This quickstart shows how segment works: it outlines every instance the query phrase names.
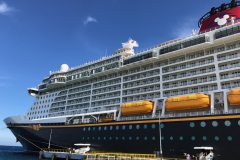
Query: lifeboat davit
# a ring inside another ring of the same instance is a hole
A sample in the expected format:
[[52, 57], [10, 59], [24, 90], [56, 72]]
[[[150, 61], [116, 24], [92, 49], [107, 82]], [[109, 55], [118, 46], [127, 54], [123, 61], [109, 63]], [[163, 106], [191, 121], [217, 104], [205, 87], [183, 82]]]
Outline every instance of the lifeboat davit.
[[169, 97], [166, 101], [165, 106], [167, 110], [168, 111], [183, 110], [196, 109], [209, 108], [210, 106], [210, 99], [208, 95], [207, 94], [197, 93], [198, 94], [185, 95], [181, 96]]
[[126, 103], [122, 104], [121, 109], [121, 114], [123, 115], [127, 115], [138, 114], [151, 113], [153, 110], [153, 105], [154, 103], [150, 101], [146, 100], [142, 101], [134, 102]]
[[228, 98], [229, 104], [233, 106], [238, 105], [240, 105], [240, 89], [234, 89], [229, 92], [228, 93]]

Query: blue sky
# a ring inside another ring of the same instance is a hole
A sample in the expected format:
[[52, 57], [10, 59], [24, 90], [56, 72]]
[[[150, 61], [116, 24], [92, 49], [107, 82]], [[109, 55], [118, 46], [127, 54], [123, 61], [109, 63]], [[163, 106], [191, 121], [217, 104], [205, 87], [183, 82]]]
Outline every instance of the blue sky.
[[139, 42], [139, 47], [134, 51], [140, 51], [162, 43], [162, 42], [190, 35], [192, 29], [198, 30], [197, 24], [199, 19], [214, 6], [219, 6], [223, 3], [229, 3], [231, 0], [169, 0], [165, 1], [161, 0], [47, 0], [43, 1], [31, 0], [12, 0], [0, 1], [0, 110], [0, 145], [21, 145], [15, 142], [15, 138], [8, 129], [4, 129], [5, 125], [2, 120], [9, 116], [20, 114], [25, 114], [35, 99], [27, 95], [27, 88], [37, 86], [50, 71], [54, 71], [59, 69], [61, 64], [65, 63], [72, 67], [100, 58], [106, 54], [109, 55], [121, 47], [121, 43], [127, 41], [129, 37]]

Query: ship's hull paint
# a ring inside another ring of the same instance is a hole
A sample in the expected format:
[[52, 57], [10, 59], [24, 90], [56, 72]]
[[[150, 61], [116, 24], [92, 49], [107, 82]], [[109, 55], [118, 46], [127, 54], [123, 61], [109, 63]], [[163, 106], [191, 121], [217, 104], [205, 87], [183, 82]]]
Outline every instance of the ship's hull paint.
[[[121, 122], [115, 122], [103, 124], [92, 124], [88, 126], [74, 125], [66, 127], [62, 126], [43, 126], [37, 131], [27, 127], [9, 127], [15, 136], [19, 139], [25, 150], [30, 151], [37, 151], [41, 150], [37, 146], [41, 148], [47, 148], [52, 128], [51, 143], [51, 148], [74, 147], [74, 143], [91, 143], [91, 150], [99, 151], [114, 152], [143, 153], [154, 153], [154, 151], [159, 151], [160, 146], [159, 133], [159, 124], [157, 120], [151, 120], [147, 121], [140, 121], [143, 123], [136, 123], [136, 121], [130, 121], [123, 125]], [[195, 121], [194, 118], [185, 118], [185, 122], [180, 120], [184, 118], [174, 119], [166, 119], [165, 122], [161, 123], [162, 142], [163, 156], [184, 158], [183, 153], [195, 154], [198, 152], [192, 148], [194, 147], [207, 146], [214, 148], [215, 158], [217, 160], [235, 159], [240, 156], [240, 152], [238, 152], [240, 127], [240, 119], [238, 114], [234, 116], [222, 116], [223, 118], [218, 118], [221, 116], [209, 116]]]

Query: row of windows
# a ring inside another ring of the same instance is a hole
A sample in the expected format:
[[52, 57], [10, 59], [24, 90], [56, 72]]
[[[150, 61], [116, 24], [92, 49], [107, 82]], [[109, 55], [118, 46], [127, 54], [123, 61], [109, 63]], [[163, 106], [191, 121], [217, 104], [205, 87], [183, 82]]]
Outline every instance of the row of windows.
[[[32, 112], [31, 112], [26, 115], [31, 115], [36, 114], [45, 113], [45, 109], [44, 111]], [[46, 110], [46, 114], [48, 111], [49, 110]]]
[[[121, 137], [115, 136], [117, 137], [113, 137], [109, 136], [111, 137], [106, 138], [108, 137], [95, 137], [97, 138], [93, 137], [92, 138], [88, 137], [82, 137], [82, 140], [91, 140], [89, 139], [96, 140], [102, 140], [100, 139], [107, 140], [115, 140], [113, 139], [118, 140], [134, 140], [135, 137], [135, 140], [139, 140], [142, 139], [138, 136], [134, 137], [131, 136], [127, 137], [123, 136]], [[150, 137], [144, 136], [145, 137], [141, 137], [145, 140], [156, 140], [156, 137], [154, 136]], [[228, 141], [232, 141], [233, 140], [232, 136], [229, 136], [225, 137]], [[220, 137], [219, 136], [215, 136], [214, 139], [215, 141], [219, 141], [220, 139]], [[207, 137], [206, 136], [202, 136], [201, 139], [205, 141], [207, 140]], [[196, 137], [195, 136], [191, 136], [191, 140], [194, 140], [192, 141], [196, 140]], [[183, 141], [184, 139], [182, 135], [181, 137], [180, 135], [179, 140]], [[175, 139], [173, 138], [175, 137], [171, 136], [169, 138], [171, 141]], [[164, 135], [163, 137], [162, 135], [161, 140], [165, 140]]]
[[[47, 99], [46, 101], [42, 101], [42, 103], [40, 100], [39, 104], [44, 103], [46, 103], [54, 100], [52, 99], [50, 100], [49, 98], [48, 102]], [[39, 103], [37, 102], [35, 102], [34, 105]]]
[[38, 109], [43, 108], [49, 107], [49, 105], [45, 105], [45, 106], [40, 107], [42, 106], [36, 107], [31, 108], [31, 110], [37, 109], [40, 108]]
[[[93, 130], [94, 131], [98, 129], [99, 131], [102, 130], [108, 130], [108, 127], [111, 131], [112, 130], [115, 128], [112, 126], [106, 126], [102, 127], [101, 126], [97, 127], [91, 127], [93, 128], [89, 127], [87, 128], [85, 127], [84, 126], [83, 131], [89, 131]], [[142, 125], [136, 125], [135, 127], [136, 129], [140, 129], [140, 127], [143, 127], [144, 129], [148, 129], [149, 126], [150, 128], [154, 129], [159, 126], [157, 126], [154, 124], [149, 125], [145, 124], [144, 125], [140, 126]], [[127, 126], [125, 125], [120, 126], [122, 127], [118, 126], [115, 126], [116, 131], [117, 130], [121, 129], [123, 130], [127, 129]], [[225, 126], [231, 126], [231, 122], [228, 120], [227, 119], [224, 123]], [[212, 125], [213, 127], [217, 127], [218, 126], [218, 122], [216, 121], [212, 121]], [[206, 127], [206, 122], [202, 121], [200, 124], [201, 127]], [[190, 127], [195, 127], [195, 123], [194, 122], [190, 122]], [[133, 129], [133, 125], [128, 125], [128, 129]], [[161, 128], [164, 128], [164, 124], [162, 122], [160, 125]], [[238, 122], [238, 125], [240, 125], [240, 119]]]
[[[112, 130], [115, 128], [112, 126], [108, 127], [108, 126], [101, 127], [101, 126], [99, 127], [94, 127], [90, 128], [92, 127], [85, 128], [84, 126], [83, 131], [91, 131], [91, 128], [93, 131], [97, 129], [100, 131], [101, 130], [107, 130], [109, 128], [111, 130]], [[116, 131], [117, 129], [118, 131], [121, 127], [123, 131], [124, 130], [127, 128], [125, 125], [120, 126], [122, 127], [118, 126], [115, 126]], [[148, 127], [147, 123], [146, 125], [145, 123], [142, 127], [145, 129], [149, 128]], [[156, 129], [154, 128], [158, 127], [154, 124], [152, 124], [151, 127], [152, 129]], [[133, 129], [133, 125], [129, 125], [128, 127], [129, 129]], [[136, 129], [140, 129], [140, 125], [136, 125]], [[164, 124], [162, 124], [164, 123], [160, 124], [161, 128], [164, 128]]]
[[43, 116], [45, 115], [41, 116], [33, 117], [29, 117], [29, 120], [42, 118], [47, 118], [47, 115]]
[[[46, 97], [47, 98], [52, 96], [53, 98], [54, 94], [50, 95], [52, 94], [44, 96], [38, 97], [36, 98], [39, 99], [44, 99]], [[57, 93], [55, 93], [55, 96], [57, 96]]]

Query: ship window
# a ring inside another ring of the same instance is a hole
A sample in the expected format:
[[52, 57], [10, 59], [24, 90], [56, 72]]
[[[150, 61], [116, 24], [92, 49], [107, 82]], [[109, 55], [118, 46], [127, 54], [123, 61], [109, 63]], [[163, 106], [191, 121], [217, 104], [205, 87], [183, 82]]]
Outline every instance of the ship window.
[[183, 137], [181, 135], [179, 139], [182, 140], [183, 140]]
[[160, 125], [161, 128], [164, 128], [164, 124], [162, 122]]
[[106, 140], [106, 137], [104, 137], [104, 140]]
[[131, 130], [132, 129], [132, 125], [129, 125], [129, 129]]
[[91, 138], [94, 140], [94, 137]]
[[98, 128], [100, 132], [101, 128], [101, 127]]
[[144, 129], [147, 129], [147, 124], [145, 124], [144, 127]]
[[[136, 125], [136, 129], [139, 129], [141, 127], [138, 125]], [[239, 126], [240, 124], [240, 119], [239, 121]]]
[[118, 137], [116, 137], [116, 140], [118, 140]]
[[85, 131], [86, 130], [84, 126], [83, 131]]
[[116, 126], [116, 130], [120, 129], [119, 128], [119, 126]]
[[173, 140], [173, 137], [171, 135], [170, 140]]
[[104, 130], [107, 130], [107, 126], [106, 127], [105, 125]]
[[218, 141], [219, 139], [219, 137], [217, 136], [215, 136], [215, 140]]
[[130, 135], [129, 140], [132, 140], [132, 137]]
[[192, 121], [190, 124], [190, 127], [194, 127], [195, 125], [194, 121], [193, 123]]
[[155, 137], [153, 135], [152, 140], [155, 140]]
[[147, 140], [147, 137], [145, 135], [144, 140]]
[[161, 140], [164, 140], [164, 137], [162, 135]]
[[191, 139], [194, 140], [195, 140], [195, 136], [192, 136]]
[[100, 140], [100, 137], [98, 137], [98, 140]]
[[217, 121], [213, 121], [212, 124], [214, 127], [218, 126], [218, 122]]
[[227, 120], [226, 119], [225, 124], [226, 126], [230, 126], [231, 124], [231, 122]]
[[122, 129], [125, 130], [125, 125], [124, 126], [123, 124]]
[[155, 129], [155, 124], [152, 124], [152, 129]]
[[226, 138], [230, 141], [233, 139], [231, 138], [233, 137], [229, 136]]
[[124, 138], [126, 137], [122, 137], [122, 140], [126, 139]]
[[206, 123], [204, 122], [202, 122], [200, 123], [201, 127], [205, 127], [206, 125]]
[[92, 129], [89, 127], [88, 130], [89, 131]]
[[112, 137], [109, 137], [109, 140], [112, 140]]
[[207, 140], [207, 137], [205, 136], [204, 135], [202, 139], [204, 140]]

